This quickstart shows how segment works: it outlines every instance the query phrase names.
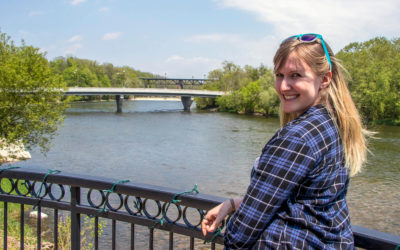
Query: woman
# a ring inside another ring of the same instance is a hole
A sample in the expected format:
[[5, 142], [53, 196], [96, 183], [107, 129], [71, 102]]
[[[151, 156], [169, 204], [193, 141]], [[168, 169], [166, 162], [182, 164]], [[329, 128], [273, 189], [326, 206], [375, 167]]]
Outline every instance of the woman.
[[366, 159], [366, 136], [370, 134], [362, 125], [360, 117], [348, 91], [341, 67], [330, 48], [319, 34], [304, 34], [290, 37], [282, 42], [274, 57], [275, 87], [281, 101], [281, 129], [269, 140], [252, 170], [250, 184], [244, 197], [227, 200], [209, 211], [202, 222], [203, 235], [215, 231], [226, 216], [234, 212], [226, 227], [225, 248], [286, 249], [354, 249], [354, 242], [350, 222], [348, 209], [345, 198], [349, 182], [349, 177], [359, 172]]

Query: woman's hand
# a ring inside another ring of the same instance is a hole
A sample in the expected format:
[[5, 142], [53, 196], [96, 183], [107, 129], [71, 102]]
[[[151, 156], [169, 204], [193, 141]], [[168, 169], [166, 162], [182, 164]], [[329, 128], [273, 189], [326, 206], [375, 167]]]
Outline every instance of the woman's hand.
[[229, 200], [226, 201], [208, 211], [203, 220], [202, 221], [201, 225], [203, 234], [205, 237], [207, 234], [207, 232], [213, 232], [220, 226], [222, 221], [229, 213], [233, 212], [233, 209], [231, 205]]

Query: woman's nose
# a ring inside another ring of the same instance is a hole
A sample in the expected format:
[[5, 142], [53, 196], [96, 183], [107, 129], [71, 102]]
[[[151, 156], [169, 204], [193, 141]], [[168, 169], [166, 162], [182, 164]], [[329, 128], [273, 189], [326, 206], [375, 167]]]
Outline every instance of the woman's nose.
[[291, 87], [289, 83], [287, 78], [285, 77], [283, 77], [283, 78], [280, 85], [280, 90], [282, 91], [286, 91], [291, 89]]

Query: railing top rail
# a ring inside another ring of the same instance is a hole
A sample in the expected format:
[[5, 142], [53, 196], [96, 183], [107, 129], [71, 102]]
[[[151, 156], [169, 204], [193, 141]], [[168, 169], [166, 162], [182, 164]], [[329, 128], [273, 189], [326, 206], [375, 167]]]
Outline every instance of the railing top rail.
[[[102, 190], [110, 189], [114, 183], [118, 182], [119, 180], [108, 178], [97, 177], [81, 174], [77, 174], [60, 172], [56, 174], [52, 174], [47, 177], [46, 182], [64, 185], [77, 186], [84, 188]], [[153, 185], [130, 182], [127, 182], [116, 185], [115, 192], [135, 196], [139, 196], [166, 202], [169, 202], [175, 194], [182, 192], [181, 190]], [[31, 167], [27, 168], [18, 168], [6, 170], [0, 174], [0, 178], [2, 177], [15, 178], [36, 181], [42, 181], [44, 177], [49, 171], [39, 167]], [[180, 204], [195, 206], [201, 209], [208, 209], [224, 201], [224, 198], [200, 193], [194, 196], [190, 195], [183, 195], [178, 198], [181, 200]]]

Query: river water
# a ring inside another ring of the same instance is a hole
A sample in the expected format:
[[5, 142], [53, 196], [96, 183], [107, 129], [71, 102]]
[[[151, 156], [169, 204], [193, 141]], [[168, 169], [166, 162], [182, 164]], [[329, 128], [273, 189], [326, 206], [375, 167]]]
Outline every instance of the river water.
[[[242, 196], [246, 190], [253, 161], [260, 153], [263, 146], [279, 127], [279, 119], [233, 114], [201, 111], [183, 112], [181, 101], [124, 101], [123, 114], [115, 114], [116, 106], [114, 101], [108, 102], [74, 103], [67, 112], [64, 124], [59, 130], [50, 150], [45, 157], [36, 150], [31, 151], [32, 159], [18, 164], [25, 166], [32, 165], [61, 170], [65, 172], [107, 177], [176, 188], [180, 190], [189, 190], [197, 183], [200, 192], [225, 197]], [[350, 209], [352, 223], [385, 232], [400, 235], [400, 127], [376, 126], [370, 129], [377, 131], [379, 139], [372, 141], [369, 162], [363, 172], [352, 179], [347, 198]]]

